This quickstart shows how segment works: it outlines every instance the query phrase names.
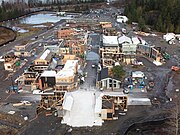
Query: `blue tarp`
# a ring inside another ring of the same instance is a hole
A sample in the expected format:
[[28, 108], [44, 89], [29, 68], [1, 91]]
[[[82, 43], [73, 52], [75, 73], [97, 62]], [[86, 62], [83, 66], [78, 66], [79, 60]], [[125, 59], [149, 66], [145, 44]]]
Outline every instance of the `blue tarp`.
[[[17, 91], [18, 91], [18, 86], [11, 86], [10, 85], [9, 90], [14, 91], [12, 90]], [[13, 89], [13, 87], [14, 87], [14, 88]]]

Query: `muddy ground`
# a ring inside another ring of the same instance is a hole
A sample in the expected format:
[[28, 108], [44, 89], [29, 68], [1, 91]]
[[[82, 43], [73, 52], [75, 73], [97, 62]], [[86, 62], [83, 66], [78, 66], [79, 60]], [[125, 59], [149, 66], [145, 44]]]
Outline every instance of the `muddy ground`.
[[0, 46], [6, 43], [15, 39], [16, 37], [16, 33], [13, 31], [4, 27], [0, 27]]

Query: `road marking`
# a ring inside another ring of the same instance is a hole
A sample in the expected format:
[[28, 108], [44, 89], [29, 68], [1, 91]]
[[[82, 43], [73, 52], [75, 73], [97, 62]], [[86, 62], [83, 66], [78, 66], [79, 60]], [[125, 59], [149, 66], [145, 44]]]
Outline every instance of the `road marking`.
[[6, 98], [4, 101], [5, 101], [11, 96], [11, 92]]

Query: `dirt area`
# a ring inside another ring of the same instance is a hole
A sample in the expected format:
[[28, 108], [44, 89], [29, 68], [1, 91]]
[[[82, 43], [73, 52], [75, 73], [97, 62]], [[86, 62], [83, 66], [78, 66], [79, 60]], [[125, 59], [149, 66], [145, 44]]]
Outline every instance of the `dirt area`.
[[0, 135], [14, 135], [18, 133], [21, 128], [22, 127], [23, 127], [25, 123], [23, 119], [17, 115], [13, 114], [15, 115], [6, 114], [4, 113], [0, 113]]
[[172, 81], [173, 79], [174, 88], [172, 89], [179, 89], [180, 87], [180, 82], [179, 84], [180, 80], [180, 72], [178, 73], [174, 73], [173, 77]]
[[16, 38], [16, 34], [11, 30], [3, 27], [0, 27], [0, 46], [3, 44], [13, 40]]
[[0, 135], [13, 135], [17, 134], [18, 130], [13, 128], [8, 127], [10, 126], [0, 125]]
[[[145, 135], [143, 134], [148, 135], [155, 135], [162, 134], [166, 134], [168, 135], [169, 131], [168, 127], [167, 129], [168, 124], [164, 122], [166, 121], [163, 120], [161, 121], [157, 121], [151, 122], [141, 123], [133, 125], [130, 131], [125, 134], [128, 135], [138, 135], [142, 134]], [[159, 128], [160, 127], [162, 128]]]

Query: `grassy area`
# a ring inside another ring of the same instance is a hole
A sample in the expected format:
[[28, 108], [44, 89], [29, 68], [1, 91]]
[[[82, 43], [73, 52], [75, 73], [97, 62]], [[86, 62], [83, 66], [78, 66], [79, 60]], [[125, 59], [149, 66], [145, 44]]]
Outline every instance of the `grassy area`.
[[[18, 33], [17, 36], [18, 39], [27, 37], [28, 36], [32, 35], [38, 32], [39, 31], [44, 29], [44, 27], [32, 27], [37, 25], [22, 24], [18, 24], [20, 25], [16, 26], [26, 30], [29, 30], [29, 32], [23, 33]], [[38, 25], [43, 25], [47, 27], [48, 27], [53, 23], [43, 23]]]
[[40, 30], [42, 29], [39, 28], [26, 28], [24, 29], [29, 30], [29, 32], [23, 33], [18, 33], [17, 35], [17, 39], [25, 38], [26, 37], [32, 35], [36, 33]]

